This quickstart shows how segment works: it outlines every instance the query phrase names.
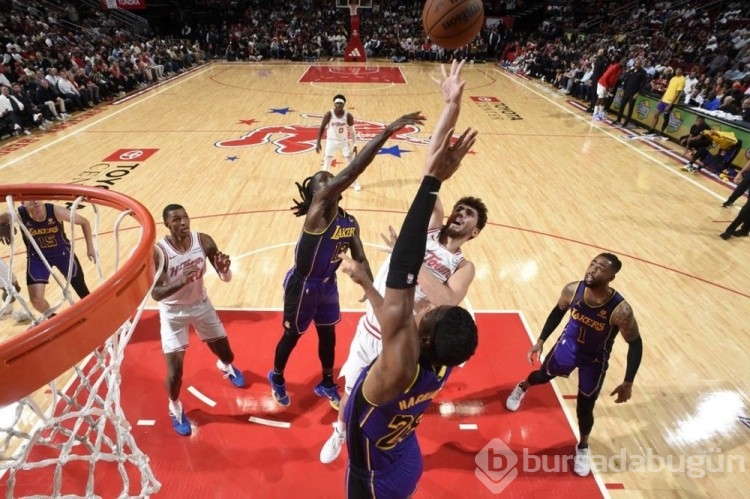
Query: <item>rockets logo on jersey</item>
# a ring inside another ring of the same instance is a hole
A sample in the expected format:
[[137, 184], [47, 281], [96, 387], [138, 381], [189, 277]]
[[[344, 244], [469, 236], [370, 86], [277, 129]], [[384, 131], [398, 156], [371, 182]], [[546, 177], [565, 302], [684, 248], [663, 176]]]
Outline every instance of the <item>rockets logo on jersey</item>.
[[[252, 147], [270, 143], [274, 145], [278, 154], [291, 155], [315, 151], [318, 132], [323, 115], [317, 114], [301, 113], [300, 117], [317, 120], [318, 124], [271, 125], [258, 128], [249, 132], [240, 138], [223, 140], [215, 143], [215, 147], [226, 148]], [[358, 140], [369, 141], [385, 129], [385, 124], [379, 122], [360, 120], [355, 119], [355, 126]], [[429, 137], [415, 137], [414, 134], [421, 132], [420, 128], [414, 125], [407, 125], [394, 135], [390, 139], [421, 145], [429, 145]]]

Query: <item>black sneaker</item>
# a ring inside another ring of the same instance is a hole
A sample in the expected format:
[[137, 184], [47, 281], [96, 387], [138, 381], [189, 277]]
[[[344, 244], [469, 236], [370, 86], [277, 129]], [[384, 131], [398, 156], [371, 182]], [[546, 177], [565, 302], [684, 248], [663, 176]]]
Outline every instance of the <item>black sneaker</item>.
[[732, 206], [732, 203], [724, 202], [722, 205], [723, 208], [727, 208]]
[[729, 240], [732, 236], [734, 234], [730, 234], [725, 232], [723, 233], [721, 233], [720, 236], [723, 240]]
[[750, 231], [738, 230], [736, 231], [734, 231], [732, 235], [735, 237], [746, 237], [750, 236]]

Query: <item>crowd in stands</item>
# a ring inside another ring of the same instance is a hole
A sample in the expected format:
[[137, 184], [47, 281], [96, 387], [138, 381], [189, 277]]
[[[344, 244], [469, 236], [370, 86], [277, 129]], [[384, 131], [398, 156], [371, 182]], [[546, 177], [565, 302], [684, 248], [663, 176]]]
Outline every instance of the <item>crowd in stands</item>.
[[28, 135], [35, 129], [43, 132], [57, 121], [65, 121], [73, 113], [85, 110], [162, 80], [204, 61], [206, 57], [196, 41], [192, 46], [185, 41], [153, 38], [139, 39], [124, 30], [103, 11], [91, 9], [82, 4], [58, 1], [29, 0], [6, 2], [0, 13], [0, 50], [4, 50], [0, 67], [0, 139], [23, 134]]
[[[680, 104], [700, 108], [724, 119], [750, 122], [750, 4], [743, 2], [656, 2], [648, 6], [636, 3], [627, 5], [625, 10], [618, 6], [613, 6], [614, 17], [604, 8], [596, 12], [601, 23], [595, 34], [583, 34], [578, 29], [587, 22], [574, 15], [577, 2], [571, 2], [559, 8], [559, 12], [537, 33], [524, 40], [506, 45], [501, 58], [508, 69], [550, 82], [565, 93], [589, 102], [593, 101], [598, 79], [612, 60], [622, 58], [629, 69], [638, 62], [647, 73], [640, 92], [660, 97], [679, 67], [686, 75], [684, 95]], [[549, 37], [553, 31], [560, 36]]]
[[[447, 51], [431, 43], [421, 26], [422, 2], [376, 0], [371, 8], [359, 8], [360, 36], [369, 57], [395, 61], [446, 61], [461, 57], [477, 62], [500, 60], [508, 69], [543, 79], [565, 92], [594, 104], [597, 81], [613, 57], [621, 57], [630, 68], [638, 60], [647, 73], [642, 92], [660, 94], [678, 66], [686, 73], [685, 105], [698, 106], [750, 121], [750, 6], [742, 2], [618, 2], [558, 0], [549, 3], [546, 19], [535, 33], [520, 33], [507, 28], [503, 22], [490, 23], [473, 42], [456, 51]], [[104, 11], [76, 3], [46, 0], [12, 1], [0, 13], [0, 34], [5, 51], [0, 69], [0, 98], [0, 136], [27, 133], [34, 128], [43, 130], [57, 120], [142, 88], [212, 58], [247, 61], [278, 60], [305, 61], [327, 60], [343, 56], [351, 25], [349, 9], [335, 8], [335, 3], [327, 0], [300, 0], [283, 7], [261, 0], [246, 0], [225, 5], [239, 10], [238, 20], [184, 26], [181, 32], [185, 39], [134, 36]], [[512, 13], [524, 5], [524, 0], [484, 2], [488, 17]], [[209, 5], [222, 2], [201, 0]]]

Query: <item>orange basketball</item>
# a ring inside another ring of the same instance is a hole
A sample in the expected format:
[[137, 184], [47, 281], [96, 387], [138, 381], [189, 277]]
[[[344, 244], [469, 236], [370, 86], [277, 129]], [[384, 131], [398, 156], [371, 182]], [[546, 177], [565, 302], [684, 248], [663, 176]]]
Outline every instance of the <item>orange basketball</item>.
[[430, 39], [436, 44], [446, 49], [455, 49], [465, 45], [475, 38], [484, 22], [483, 0], [426, 0], [422, 14], [423, 26]]

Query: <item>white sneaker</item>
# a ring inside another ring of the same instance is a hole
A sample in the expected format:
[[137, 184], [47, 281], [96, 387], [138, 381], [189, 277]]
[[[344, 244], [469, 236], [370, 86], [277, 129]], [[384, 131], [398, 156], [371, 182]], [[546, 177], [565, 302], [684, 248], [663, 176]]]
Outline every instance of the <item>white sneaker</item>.
[[32, 321], [32, 317], [27, 311], [23, 310], [14, 310], [12, 314], [13, 319], [17, 321], [17, 322], [24, 323], [30, 322]]
[[356, 191], [358, 192], [362, 190], [362, 188], [358, 180], [354, 180], [356, 181], [352, 184], [352, 188]]
[[515, 412], [519, 409], [521, 402], [524, 397], [526, 392], [521, 388], [521, 383], [519, 383], [514, 389], [509, 396], [506, 401], [506, 408], [511, 411]]
[[346, 441], [346, 433], [341, 433], [336, 428], [334, 422], [334, 431], [322, 448], [320, 454], [320, 461], [324, 464], [328, 464], [334, 461], [339, 455], [343, 446]]
[[574, 462], [574, 473], [579, 476], [584, 477], [590, 473], [590, 469], [589, 448], [581, 448], [576, 445], [576, 454]]

